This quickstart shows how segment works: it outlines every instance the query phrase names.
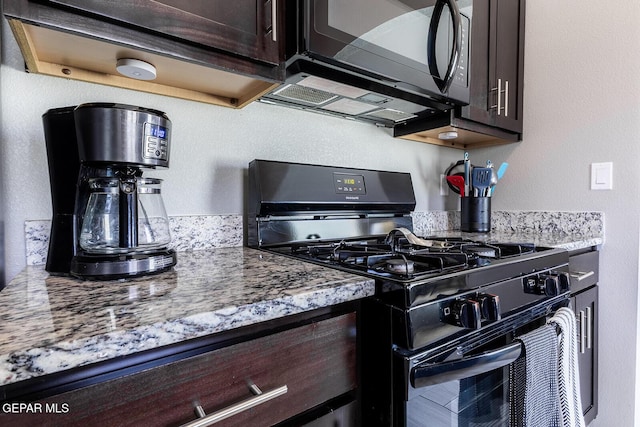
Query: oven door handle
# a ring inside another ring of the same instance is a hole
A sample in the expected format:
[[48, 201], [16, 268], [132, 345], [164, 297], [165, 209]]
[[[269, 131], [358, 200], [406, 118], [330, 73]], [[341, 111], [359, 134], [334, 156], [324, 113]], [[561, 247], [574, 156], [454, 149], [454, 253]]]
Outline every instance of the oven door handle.
[[460, 379], [468, 378], [503, 367], [513, 362], [521, 356], [522, 352], [522, 345], [520, 341], [514, 341], [513, 343], [501, 348], [453, 361], [432, 364], [426, 363], [414, 367], [411, 371], [410, 380], [413, 387], [418, 388]]

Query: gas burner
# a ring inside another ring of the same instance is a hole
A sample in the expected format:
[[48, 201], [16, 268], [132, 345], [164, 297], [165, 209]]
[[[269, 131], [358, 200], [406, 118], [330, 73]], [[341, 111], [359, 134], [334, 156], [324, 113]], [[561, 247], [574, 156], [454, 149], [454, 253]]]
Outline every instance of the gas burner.
[[391, 273], [403, 275], [410, 275], [414, 273], [415, 269], [415, 265], [413, 261], [405, 258], [394, 258], [386, 261], [385, 270]]
[[463, 249], [463, 251], [467, 253], [474, 254], [480, 257], [493, 258], [497, 258], [496, 253], [496, 249], [491, 247], [483, 246], [471, 246]]

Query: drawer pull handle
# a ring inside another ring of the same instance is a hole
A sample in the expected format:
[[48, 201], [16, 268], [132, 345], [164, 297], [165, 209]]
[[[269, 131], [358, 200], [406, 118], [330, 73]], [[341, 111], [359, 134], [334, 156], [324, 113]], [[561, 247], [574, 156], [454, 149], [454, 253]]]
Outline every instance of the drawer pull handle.
[[570, 276], [578, 281], [581, 281], [585, 279], [594, 275], [595, 274], [594, 271], [584, 272], [576, 272], [578, 271], [570, 273]]
[[252, 397], [226, 408], [207, 415], [201, 405], [198, 404], [195, 408], [196, 413], [200, 418], [183, 425], [182, 427], [206, 427], [266, 402], [284, 394], [288, 392], [288, 387], [285, 385], [263, 393], [256, 385], [251, 384], [250, 389], [256, 395]]

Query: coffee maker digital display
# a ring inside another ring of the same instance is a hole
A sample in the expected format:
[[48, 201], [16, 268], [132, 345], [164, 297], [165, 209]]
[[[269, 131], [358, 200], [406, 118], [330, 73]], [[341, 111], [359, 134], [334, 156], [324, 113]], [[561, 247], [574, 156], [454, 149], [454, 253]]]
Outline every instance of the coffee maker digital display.
[[46, 270], [53, 274], [69, 274], [79, 278], [107, 280], [132, 277], [157, 273], [171, 269], [177, 262], [175, 251], [166, 247], [171, 242], [169, 222], [161, 196], [161, 179], [143, 177], [143, 170], [169, 166], [171, 123], [166, 114], [161, 111], [121, 104], [93, 103], [49, 110], [43, 116], [52, 197], [53, 217]]

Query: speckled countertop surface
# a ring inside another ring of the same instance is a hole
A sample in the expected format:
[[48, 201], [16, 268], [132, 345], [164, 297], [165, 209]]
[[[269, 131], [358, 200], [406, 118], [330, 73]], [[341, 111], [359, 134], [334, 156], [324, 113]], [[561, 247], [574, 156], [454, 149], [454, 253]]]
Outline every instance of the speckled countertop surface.
[[[0, 387], [29, 379], [172, 344], [236, 328], [369, 296], [375, 292], [373, 281], [335, 270], [240, 246], [242, 241], [242, 220], [237, 216], [211, 218], [191, 217], [174, 219], [174, 247], [179, 253], [179, 262], [173, 271], [150, 277], [125, 281], [93, 282], [51, 276], [44, 270], [49, 224], [43, 221], [32, 221], [25, 224], [28, 266], [0, 292]], [[460, 222], [456, 212], [413, 213], [414, 232], [421, 236], [462, 237], [491, 242], [525, 242], [547, 247], [560, 247], [570, 250], [602, 245], [604, 241], [604, 218], [598, 213], [515, 212], [495, 212], [492, 233], [464, 233], [452, 230]], [[223, 244], [235, 245], [231, 247], [218, 247]]]
[[96, 282], [49, 276], [42, 266], [29, 266], [0, 292], [0, 386], [170, 344], [268, 320], [362, 298], [374, 294], [373, 280], [249, 248], [233, 247], [179, 253], [177, 266], [172, 271], [149, 277], [122, 281]]
[[438, 231], [434, 236], [445, 237], [460, 237], [489, 243], [493, 242], [512, 243], [533, 243], [537, 246], [542, 247], [564, 248], [570, 251], [589, 247], [602, 245], [604, 241], [603, 237], [580, 234], [558, 233], [533, 233], [521, 232], [499, 231], [493, 231], [489, 233], [472, 233], [456, 231]]

